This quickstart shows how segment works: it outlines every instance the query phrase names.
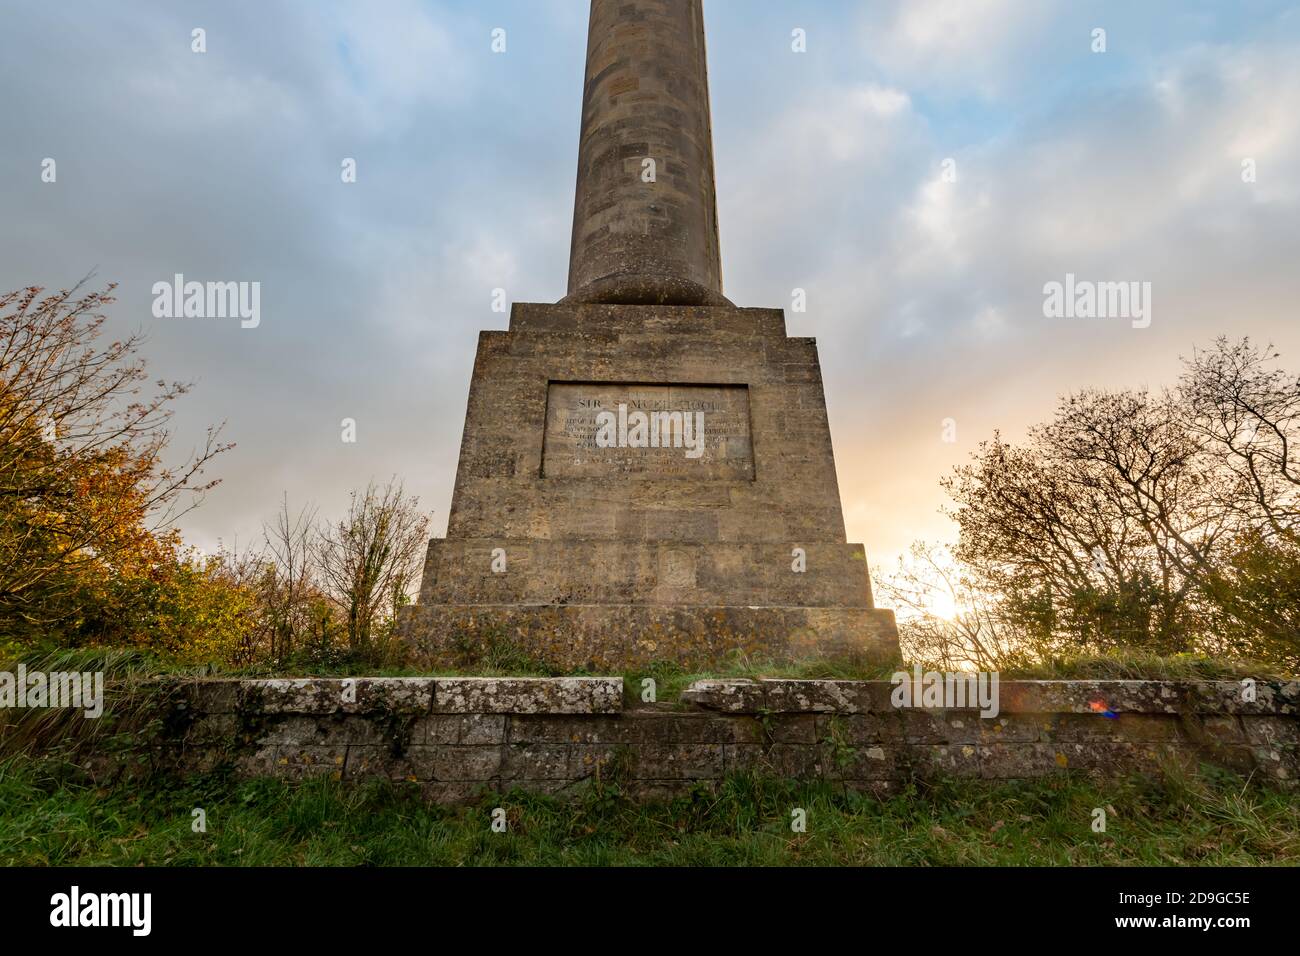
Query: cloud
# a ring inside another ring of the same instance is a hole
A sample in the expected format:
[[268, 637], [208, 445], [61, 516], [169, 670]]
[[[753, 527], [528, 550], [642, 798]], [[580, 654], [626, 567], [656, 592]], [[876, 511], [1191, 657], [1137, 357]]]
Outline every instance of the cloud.
[[1018, 57], [1052, 21], [1057, 0], [1028, 3], [1017, 0], [897, 0], [868, 6], [859, 27], [863, 48], [872, 61], [882, 66], [893, 79], [917, 89], [938, 89], [958, 93], [972, 92], [993, 97], [1015, 79]]
[[[792, 333], [818, 335], [850, 536], [867, 542], [876, 556], [897, 554], [914, 538], [951, 535], [937, 479], [997, 427], [1012, 436], [1051, 413], [1057, 395], [1083, 385], [1158, 385], [1176, 372], [1177, 356], [1223, 332], [1273, 339], [1300, 366], [1300, 326], [1293, 320], [1300, 280], [1286, 262], [1300, 260], [1297, 195], [1300, 178], [1300, 41], [1282, 38], [1195, 45], [1148, 56], [1140, 69], [1097, 58], [1106, 79], [1063, 88], [1018, 115], [1014, 128], [995, 122], [981, 139], [954, 144], [913, 91], [890, 84], [908, 104], [895, 110], [865, 110], [861, 83], [819, 89], [746, 138], [776, 144], [791, 130], [825, 130], [814, 148], [778, 147], [741, 171], [740, 200], [725, 204], [722, 217], [730, 268], [729, 294], [746, 304], [785, 305], [791, 284], [807, 288], [809, 313], [787, 316]], [[1155, 318], [1152, 329], [1134, 330], [1126, 323], [1050, 321], [1042, 316], [1042, 286], [1068, 272], [1103, 281], [1152, 281]], [[918, 61], [956, 42], [941, 26], [978, 13], [930, 3], [894, 26]], [[922, 83], [937, 97], [963, 95], [951, 87], [970, 79], [941, 73]], [[956, 418], [962, 442], [942, 446], [937, 421]], [[1260, 181], [1242, 183], [1241, 158], [1257, 159]], [[955, 158], [956, 181], [943, 177], [943, 160]], [[784, 187], [755, 208], [773, 182]], [[984, 43], [978, 28], [959, 42]], [[1019, 81], [1036, 82], [1032, 68]]]
[[[808, 54], [790, 52], [788, 11], [740, 1], [707, 3], [722, 244], [729, 296], [740, 305], [789, 307], [793, 288], [806, 289], [809, 311], [786, 315], [790, 334], [818, 336], [849, 534], [881, 560], [917, 538], [949, 534], [937, 480], [995, 427], [1012, 436], [1050, 411], [1058, 392], [1083, 385], [1159, 383], [1191, 346], [1223, 331], [1273, 339], [1299, 366], [1300, 232], [1300, 27], [1279, 5], [1264, 1], [1250, 18], [1203, 3], [1079, 5], [928, 0], [808, 5]], [[284, 491], [332, 510], [353, 486], [397, 472], [443, 518], [449, 500], [477, 334], [508, 321], [490, 308], [494, 287], [513, 301], [552, 301], [564, 294], [586, 22], [581, 5], [564, 0], [483, 4], [407, 0], [371, 7], [300, 2], [203, 8], [210, 53], [189, 53], [193, 10], [126, 2], [65, 17], [49, 4], [8, 9], [0, 50], [4, 138], [0, 138], [0, 287], [73, 282], [91, 268], [123, 283], [113, 331], [145, 323], [154, 370], [198, 382], [174, 422], [181, 446], [221, 419], [240, 447], [214, 470], [227, 480], [183, 529], [200, 544], [253, 535]], [[1087, 278], [1152, 280], [1156, 309], [1151, 329], [1044, 320], [1041, 287], [1069, 270]], [[178, 270], [194, 278], [262, 281], [261, 328], [150, 320], [150, 285]], [[1108, 26], [1111, 53], [1090, 55], [1086, 38], [1096, 22]], [[58, 186], [39, 183], [39, 160], [59, 158]], [[490, 27], [509, 30], [509, 54], [490, 54]], [[358, 419], [358, 444], [339, 442], [341, 418]], [[358, 183], [339, 183], [342, 157], [358, 159]], [[941, 442], [943, 419], [957, 419], [959, 442]], [[1241, 159], [1256, 160], [1257, 182], [1241, 182]], [[944, 179], [944, 159], [955, 159], [956, 182]]]

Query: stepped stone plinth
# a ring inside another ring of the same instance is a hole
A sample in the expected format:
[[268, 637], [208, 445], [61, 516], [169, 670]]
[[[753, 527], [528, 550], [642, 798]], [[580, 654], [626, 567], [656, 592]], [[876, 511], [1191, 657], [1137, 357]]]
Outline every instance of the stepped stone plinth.
[[863, 548], [847, 544], [815, 341], [787, 335], [781, 310], [736, 308], [722, 293], [702, 12], [699, 0], [592, 0], [568, 294], [559, 304], [515, 304], [507, 331], [480, 333], [447, 535], [430, 543], [418, 604], [402, 610], [399, 625], [417, 660], [432, 666], [468, 666], [487, 660], [539, 661], [554, 667], [614, 669], [668, 660], [703, 666], [737, 653], [776, 660], [830, 655], [890, 659], [899, 653], [893, 614], [874, 607]]
[[[447, 537], [430, 543], [418, 605], [404, 610], [403, 633], [430, 664], [466, 664], [505, 645], [557, 666], [610, 668], [667, 659], [701, 664], [736, 651], [782, 658], [851, 653], [888, 659], [897, 649], [892, 612], [874, 609], [863, 548], [846, 542], [819, 365], [814, 340], [787, 336], [782, 311], [730, 307], [518, 304], [507, 332], [481, 332]], [[692, 459], [684, 447], [599, 447], [597, 417], [622, 405], [635, 411], [697, 414], [702, 422], [702, 453]]]

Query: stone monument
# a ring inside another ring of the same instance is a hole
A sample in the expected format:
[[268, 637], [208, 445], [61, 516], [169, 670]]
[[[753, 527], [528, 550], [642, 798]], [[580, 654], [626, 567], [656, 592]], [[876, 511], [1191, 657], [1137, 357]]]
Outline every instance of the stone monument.
[[863, 546], [847, 544], [815, 340], [787, 336], [782, 310], [737, 308], [723, 296], [701, 0], [592, 0], [567, 296], [557, 304], [514, 304], [508, 330], [480, 332], [446, 538], [431, 540], [417, 604], [401, 610], [400, 632], [426, 666], [464, 666], [504, 657], [556, 667], [607, 670], [667, 661], [700, 667], [739, 652], [767, 660], [850, 655], [885, 661], [899, 655], [893, 613], [874, 607]]

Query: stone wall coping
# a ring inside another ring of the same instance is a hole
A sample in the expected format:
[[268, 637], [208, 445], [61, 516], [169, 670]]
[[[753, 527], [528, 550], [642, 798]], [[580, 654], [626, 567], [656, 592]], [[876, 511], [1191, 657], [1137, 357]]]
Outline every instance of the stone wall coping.
[[206, 713], [259, 712], [265, 714], [327, 715], [332, 714], [371, 714], [418, 715], [441, 714], [608, 714], [622, 711], [623, 681], [621, 677], [516, 678], [512, 677], [361, 677], [345, 678], [206, 679], [186, 683], [189, 703], [198, 711]]
[[[1208, 713], [1300, 716], [1300, 681], [1260, 680], [1254, 682], [1254, 701], [1246, 699], [1243, 681], [1085, 680], [998, 680], [998, 713], [1150, 713], [1159, 714]], [[764, 679], [698, 680], [683, 692], [682, 699], [702, 708], [729, 713], [885, 713], [897, 710], [892, 698], [897, 685], [891, 681]], [[978, 710], [974, 704], [965, 707], [911, 708]]]
[[[188, 702], [195, 710], [206, 713], [252, 712], [309, 715], [390, 713], [395, 715], [500, 714], [606, 715], [623, 713], [623, 677], [520, 678], [516, 677], [360, 677], [356, 678], [203, 679], [185, 682]], [[1229, 714], [1300, 717], [1300, 681], [1256, 680], [1254, 701], [1246, 700], [1242, 681], [1074, 680], [999, 680], [998, 713], [1064, 713]], [[830, 714], [889, 713], [898, 710], [892, 702], [896, 685], [890, 681], [771, 679], [710, 679], [694, 681], [681, 695], [684, 702], [700, 710], [736, 714], [789, 713]], [[913, 707], [907, 709], [978, 710], [970, 701], [966, 707]]]

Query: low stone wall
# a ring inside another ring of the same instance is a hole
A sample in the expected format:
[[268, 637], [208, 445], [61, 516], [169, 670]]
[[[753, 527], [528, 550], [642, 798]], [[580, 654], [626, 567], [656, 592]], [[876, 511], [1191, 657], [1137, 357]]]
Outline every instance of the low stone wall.
[[1152, 771], [1163, 761], [1206, 761], [1289, 786], [1300, 777], [1300, 682], [1260, 682], [1253, 701], [1243, 700], [1242, 686], [1233, 682], [1076, 681], [1003, 681], [997, 717], [981, 717], [978, 710], [895, 708], [889, 682], [773, 680], [696, 682], [676, 704], [625, 706], [622, 678], [381, 678], [377, 679], [213, 680], [186, 683], [151, 750], [157, 766], [206, 770], [228, 761], [241, 774], [297, 778], [320, 773], [351, 782], [375, 777], [418, 784], [431, 801], [454, 802], [473, 798], [485, 790], [571, 794], [593, 779], [615, 780], [634, 796], [665, 796], [745, 770], [795, 779], [836, 781], [862, 790], [887, 791], [915, 777], [953, 776], [1011, 780], [1074, 772], [1116, 773]]

